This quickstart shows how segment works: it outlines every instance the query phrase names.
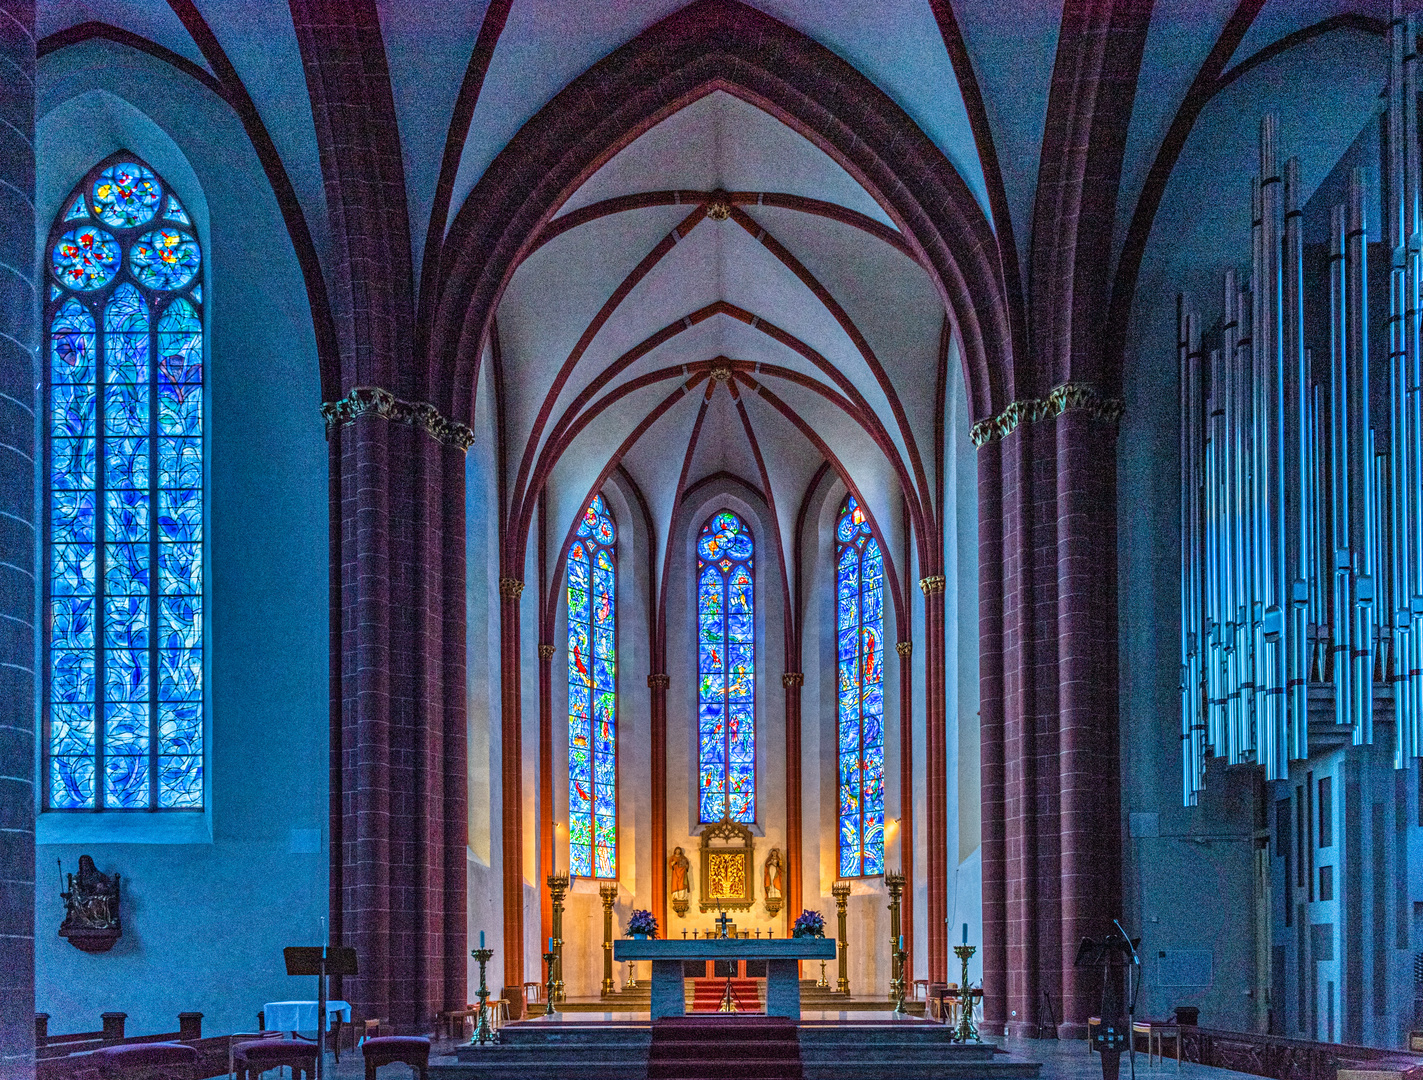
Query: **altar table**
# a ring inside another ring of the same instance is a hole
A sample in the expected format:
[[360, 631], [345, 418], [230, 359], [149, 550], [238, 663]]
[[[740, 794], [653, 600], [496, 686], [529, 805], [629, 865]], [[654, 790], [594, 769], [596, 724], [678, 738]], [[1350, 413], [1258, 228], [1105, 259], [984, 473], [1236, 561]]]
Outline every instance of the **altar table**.
[[623, 939], [614, 941], [614, 958], [616, 962], [647, 960], [652, 962], [651, 1017], [682, 1016], [685, 1012], [684, 962], [716, 960], [767, 960], [766, 1015], [800, 1019], [800, 986], [798, 960], [828, 960], [836, 957], [836, 941], [830, 938], [784, 938], [780, 939], [704, 938], [659, 940]]

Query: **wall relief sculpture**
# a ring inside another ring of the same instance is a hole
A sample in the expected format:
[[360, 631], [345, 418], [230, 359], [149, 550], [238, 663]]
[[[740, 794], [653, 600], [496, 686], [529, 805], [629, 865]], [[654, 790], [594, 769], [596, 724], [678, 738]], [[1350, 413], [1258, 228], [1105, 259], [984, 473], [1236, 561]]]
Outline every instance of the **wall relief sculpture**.
[[66, 915], [58, 931], [59, 935], [67, 938], [72, 945], [86, 952], [95, 953], [109, 951], [122, 933], [120, 914], [120, 874], [109, 875], [99, 871], [90, 855], [81, 855], [79, 862], [79, 873], [67, 875], [68, 891], [60, 893], [66, 908]]

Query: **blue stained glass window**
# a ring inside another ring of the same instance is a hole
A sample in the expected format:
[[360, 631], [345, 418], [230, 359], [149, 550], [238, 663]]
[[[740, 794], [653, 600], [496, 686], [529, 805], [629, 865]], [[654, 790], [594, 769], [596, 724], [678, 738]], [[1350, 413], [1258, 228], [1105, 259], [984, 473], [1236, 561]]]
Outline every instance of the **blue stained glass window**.
[[203, 803], [203, 467], [201, 253], [191, 234], [152, 224], [162, 207], [170, 220], [191, 224], [176, 194], [147, 166], [123, 156], [96, 167], [76, 190], [52, 230], [47, 254], [52, 279], [46, 309], [46, 534], [49, 570], [45, 582], [45, 807], [52, 810], [202, 809]]
[[570, 872], [577, 877], [617, 878], [617, 855], [616, 532], [613, 520], [600, 494], [595, 496], [581, 517], [567, 560], [569, 691], [569, 786]]
[[756, 820], [754, 569], [754, 542], [751, 532], [739, 516], [728, 510], [713, 515], [700, 530], [697, 546], [699, 796], [701, 823], [729, 820], [744, 823]]
[[884, 846], [883, 557], [866, 516], [852, 495], [846, 498], [836, 524], [836, 593], [837, 627], [839, 873], [840, 877], [873, 876], [884, 874]]

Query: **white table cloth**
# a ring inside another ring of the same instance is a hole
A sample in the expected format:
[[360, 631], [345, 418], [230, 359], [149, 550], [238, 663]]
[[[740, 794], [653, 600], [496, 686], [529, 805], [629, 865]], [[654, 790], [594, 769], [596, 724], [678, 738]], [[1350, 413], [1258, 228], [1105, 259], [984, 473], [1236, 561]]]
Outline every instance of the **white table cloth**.
[[[317, 1000], [270, 1002], [264, 1005], [264, 1018], [266, 1031], [318, 1031], [317, 1016]], [[339, 1000], [329, 1000], [326, 1007], [328, 1028], [332, 1019], [339, 1015], [342, 1020], [348, 1023], [351, 1019], [351, 1008], [348, 1002]]]

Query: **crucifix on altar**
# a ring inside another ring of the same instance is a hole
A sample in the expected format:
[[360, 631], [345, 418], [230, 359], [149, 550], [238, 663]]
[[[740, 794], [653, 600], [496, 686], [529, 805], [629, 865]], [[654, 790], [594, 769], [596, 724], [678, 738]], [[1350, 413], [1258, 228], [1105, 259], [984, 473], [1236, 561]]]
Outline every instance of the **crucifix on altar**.
[[728, 928], [731, 921], [724, 908], [722, 908], [719, 917], [715, 921], [719, 932], [718, 937], [723, 940], [728, 939]]

